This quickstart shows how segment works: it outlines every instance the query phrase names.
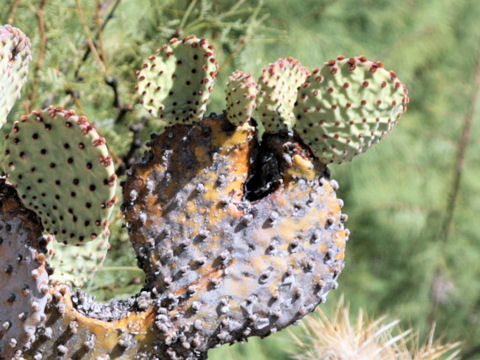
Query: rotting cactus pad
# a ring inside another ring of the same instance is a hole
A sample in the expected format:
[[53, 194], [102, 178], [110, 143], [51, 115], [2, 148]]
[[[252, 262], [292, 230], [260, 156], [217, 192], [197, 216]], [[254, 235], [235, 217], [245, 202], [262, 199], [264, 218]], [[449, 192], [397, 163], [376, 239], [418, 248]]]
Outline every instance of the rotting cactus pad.
[[41, 236], [41, 228], [40, 220], [31, 212], [24, 209], [14, 191], [3, 179], [0, 183], [0, 310], [0, 358], [12, 358], [18, 349], [31, 344], [36, 339], [36, 327], [46, 319], [45, 308], [50, 299], [48, 277], [43, 245], [37, 241]]

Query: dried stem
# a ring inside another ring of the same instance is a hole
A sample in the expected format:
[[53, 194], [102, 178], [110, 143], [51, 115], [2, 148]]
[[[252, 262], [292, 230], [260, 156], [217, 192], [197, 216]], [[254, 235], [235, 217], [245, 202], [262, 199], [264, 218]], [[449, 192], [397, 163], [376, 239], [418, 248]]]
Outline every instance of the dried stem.
[[[121, 1], [122, 0], [115, 0], [114, 4], [112, 8], [107, 16], [103, 22], [100, 28], [103, 31], [108, 23], [114, 16], [114, 14], [117, 8]], [[78, 78], [78, 76], [80, 69], [82, 65], [88, 58], [91, 52], [91, 50], [90, 46], [87, 46], [87, 47], [81, 61], [75, 70], [74, 74], [75, 78]], [[105, 11], [110, 5], [112, 1], [113, 0], [110, 0], [106, 2], [101, 6], [101, 11], [98, 16], [102, 16]], [[98, 39], [98, 32], [96, 36]]]
[[71, 85], [67, 82], [64, 85], [64, 87], [66, 94], [70, 95], [77, 109], [79, 109], [81, 113], [84, 113], [84, 109], [82, 105], [76, 92], [72, 89]]
[[99, 65], [102, 72], [106, 74], [106, 69], [104, 64], [98, 53], [98, 52], [94, 43], [91, 36], [90, 30], [87, 25], [85, 17], [79, 0], [75, 0], [75, 3], [82, 26], [84, 33], [85, 34], [87, 43], [95, 59]]
[[10, 11], [7, 21], [8, 24], [12, 25], [15, 17], [15, 14], [19, 5], [21, 4], [22, 0], [15, 0]]
[[468, 110], [464, 119], [463, 130], [459, 142], [455, 164], [454, 179], [450, 193], [445, 217], [442, 229], [441, 239], [445, 244], [448, 240], [449, 236], [460, 185], [462, 175], [464, 166], [466, 151], [471, 135], [471, 129], [476, 108], [477, 99], [480, 87], [480, 50], [477, 59], [474, 81], [474, 86], [470, 95]]
[[242, 36], [239, 40], [238, 44], [234, 49], [227, 57], [224, 62], [220, 65], [218, 72], [219, 74], [223, 72], [224, 70], [231, 62], [236, 56], [247, 44], [247, 38]]
[[133, 138], [130, 144], [130, 147], [127, 153], [123, 155], [120, 163], [116, 172], [118, 176], [123, 175], [126, 171], [136, 160], [136, 156], [137, 152], [142, 146], [143, 142], [141, 139], [141, 131], [145, 125], [146, 119], [142, 119], [142, 122], [135, 124], [131, 125], [129, 129], [133, 134]]
[[105, 83], [110, 87], [111, 87], [114, 94], [114, 97], [112, 102], [112, 106], [115, 108], [120, 110], [115, 120], [115, 123], [118, 124], [122, 122], [125, 116], [128, 112], [132, 110], [132, 105], [126, 104], [122, 104], [120, 100], [119, 92], [118, 87], [118, 82], [116, 78], [109, 76], [105, 78]]
[[105, 67], [106, 71], [107, 74], [108, 72], [108, 66], [106, 54], [104, 48], [103, 41], [102, 20], [102, 6], [100, 2], [100, 0], [96, 0], [95, 24], [96, 26], [98, 42], [98, 45], [100, 57]]
[[[468, 108], [463, 121], [463, 129], [458, 144], [457, 153], [455, 163], [453, 183], [449, 194], [446, 211], [440, 235], [441, 246], [445, 247], [449, 240], [453, 219], [463, 173], [466, 153], [471, 134], [471, 129], [476, 109], [476, 105], [480, 86], [480, 47], [478, 52], [473, 85], [469, 100]], [[433, 296], [432, 303], [432, 307], [430, 317], [432, 323], [436, 323], [439, 301], [438, 296]], [[439, 263], [435, 272], [432, 288], [433, 289], [437, 280], [442, 277], [442, 267]]]
[[44, 14], [44, 9], [48, 0], [40, 0], [38, 8], [35, 11], [35, 15], [37, 19], [39, 28], [40, 36], [40, 47], [39, 52], [33, 74], [33, 83], [32, 90], [28, 98], [28, 101], [26, 107], [27, 112], [30, 112], [33, 105], [36, 99], [37, 93], [38, 88], [40, 80], [39, 73], [43, 66], [45, 58], [45, 54], [47, 43], [47, 39], [45, 27]]
[[[224, 70], [231, 62], [237, 54], [241, 52], [253, 35], [257, 24], [264, 21], [266, 17], [265, 16], [258, 20], [258, 16], [263, 5], [260, 1], [258, 5], [255, 9], [251, 17], [244, 36], [241, 37], [238, 44], [224, 61], [219, 67], [218, 73], [222, 73]], [[242, 2], [240, 1], [236, 3], [238, 5]]]

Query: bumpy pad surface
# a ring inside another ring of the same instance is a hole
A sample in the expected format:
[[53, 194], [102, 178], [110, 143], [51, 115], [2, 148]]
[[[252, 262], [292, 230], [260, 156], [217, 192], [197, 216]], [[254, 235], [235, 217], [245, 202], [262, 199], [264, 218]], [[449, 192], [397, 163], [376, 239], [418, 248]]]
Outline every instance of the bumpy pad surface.
[[25, 206], [33, 210], [41, 217], [44, 228], [49, 233], [54, 234], [59, 241], [70, 244], [82, 243], [94, 239], [108, 229], [108, 218], [116, 199], [114, 195], [116, 183], [116, 178], [112, 161], [105, 144], [105, 139], [101, 137], [84, 116], [76, 116], [74, 112], [55, 108], [50, 108], [44, 111], [34, 111], [31, 115], [22, 117], [21, 121], [15, 123], [11, 133], [6, 137], [5, 168], [11, 180], [17, 187], [20, 196]]
[[303, 84], [309, 73], [308, 69], [301, 65], [299, 61], [290, 57], [278, 60], [264, 69], [258, 82], [259, 86], [259, 94], [257, 97], [257, 109], [255, 113], [255, 117], [263, 122], [266, 132], [275, 133], [292, 127], [294, 120], [293, 107], [296, 99], [298, 87]]
[[229, 77], [229, 81], [226, 86], [226, 105], [227, 117], [230, 122], [236, 126], [240, 126], [250, 119], [256, 106], [256, 96], [258, 92], [257, 85], [252, 75], [240, 71], [236, 71]]
[[30, 48], [30, 41], [20, 30], [9, 25], [0, 26], [0, 128], [4, 125], [7, 119], [7, 116], [20, 94], [21, 89], [27, 78], [29, 64], [31, 59]]
[[45, 307], [50, 297], [48, 293], [48, 276], [45, 264], [45, 256], [37, 250], [38, 246], [37, 240], [41, 235], [42, 228], [39, 219], [31, 212], [23, 209], [13, 189], [5, 184], [4, 180], [0, 180], [0, 302], [0, 358], [11, 359], [16, 352], [28, 347], [35, 339], [35, 327], [45, 320]]
[[148, 306], [149, 299], [145, 299], [141, 296], [122, 302], [113, 301], [108, 305], [99, 304], [80, 292], [71, 293], [69, 288], [58, 285], [51, 290], [53, 299], [48, 305], [46, 311], [47, 319], [43, 324], [37, 327], [36, 338], [28, 350], [21, 354], [25, 360], [42, 360], [46, 359], [67, 360], [157, 360], [165, 359], [165, 357], [156, 356], [157, 350], [151, 344], [156, 334], [152, 330], [154, 326], [154, 316], [153, 307]]
[[363, 57], [353, 58], [348, 59], [341, 57], [326, 63], [321, 69], [314, 70], [305, 83], [299, 90], [296, 105], [294, 109], [296, 120], [294, 128], [314, 153], [323, 163], [339, 163], [350, 160], [356, 155], [365, 151], [380, 140], [386, 133], [390, 131], [406, 108], [408, 101], [407, 90], [394, 73], [385, 70], [380, 62], [372, 62]]
[[48, 245], [47, 261], [54, 271], [50, 277], [51, 281], [57, 281], [63, 284], [69, 284], [81, 288], [92, 280], [97, 270], [103, 263], [106, 257], [109, 248], [108, 235], [104, 232], [97, 237], [96, 239], [81, 245], [66, 245], [56, 241], [51, 236]]
[[169, 45], [165, 45], [145, 62], [142, 69], [137, 72], [138, 85], [136, 90], [141, 97], [141, 102], [152, 115], [161, 119], [166, 126], [177, 123], [190, 124], [200, 120], [205, 112], [210, 94], [213, 90], [213, 85], [216, 79], [217, 65], [213, 46], [209, 44], [207, 40], [190, 36], [181, 41], [177, 39], [172, 39]]
[[139, 263], [147, 275], [147, 287], [158, 289], [159, 303], [176, 315], [175, 328], [169, 327], [169, 317], [158, 313], [156, 326], [167, 338], [161, 346], [170, 346], [177, 351], [173, 354], [183, 359], [189, 353], [201, 354], [214, 345], [240, 340], [252, 335], [265, 336], [289, 325], [314, 309], [337, 284], [336, 280], [343, 267], [345, 243], [349, 232], [344, 229], [340, 203], [335, 194], [336, 183], [323, 176], [325, 168], [308, 157], [307, 152], [292, 138], [282, 139], [274, 136], [265, 143], [271, 153], [267, 158], [278, 162], [283, 181], [279, 188], [253, 203], [244, 198], [244, 183], [254, 169], [249, 169], [256, 144], [254, 130], [244, 127], [233, 127], [221, 117], [212, 117], [195, 126], [176, 126], [166, 130], [161, 136], [154, 136], [151, 143], [152, 151], [129, 175], [124, 191], [124, 213]]

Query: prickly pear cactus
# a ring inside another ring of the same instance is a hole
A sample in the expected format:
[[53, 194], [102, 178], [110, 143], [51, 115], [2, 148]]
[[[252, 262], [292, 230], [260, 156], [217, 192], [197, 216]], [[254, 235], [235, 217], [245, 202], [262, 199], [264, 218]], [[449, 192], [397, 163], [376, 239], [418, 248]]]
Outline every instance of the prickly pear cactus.
[[[345, 248], [349, 233], [344, 227], [343, 202], [335, 196], [339, 185], [331, 179], [326, 163], [349, 160], [389, 131], [407, 104], [406, 90], [394, 74], [363, 58], [340, 58], [311, 73], [292, 58], [281, 59], [264, 70], [257, 87], [251, 75], [235, 71], [227, 87], [227, 110], [221, 115], [203, 116], [217, 71], [213, 48], [206, 40], [189, 37], [181, 41], [175, 39], [150, 58], [138, 73], [138, 91], [145, 107], [167, 127], [162, 135], [153, 134], [145, 157], [127, 172], [122, 209], [139, 265], [147, 277], [142, 292], [126, 300], [100, 304], [74, 286], [83, 286], [108, 249], [108, 217], [115, 200], [116, 175], [104, 141], [85, 117], [54, 107], [22, 117], [6, 138], [4, 168], [20, 197], [11, 186], [0, 180], [0, 264], [5, 270], [0, 278], [4, 306], [0, 307], [0, 359], [74, 359], [204, 360], [210, 348], [256, 336], [264, 337], [284, 328], [314, 310], [337, 285], [337, 279], [344, 266]], [[253, 113], [268, 131], [258, 141], [257, 121], [249, 121]], [[54, 236], [66, 244], [55, 243]]]
[[85, 117], [75, 115], [74, 111], [66, 111], [60, 108], [51, 107], [44, 111], [35, 111], [15, 123], [10, 134], [6, 136], [4, 167], [9, 174], [9, 178], [16, 184], [20, 196], [25, 205], [36, 212], [41, 218], [46, 232], [55, 235], [58, 240], [71, 245], [82, 243], [92, 240], [108, 230], [108, 218], [116, 199], [114, 195], [116, 183], [116, 174], [103, 137], [101, 137]]
[[252, 75], [240, 71], [236, 71], [229, 77], [229, 81], [226, 86], [226, 111], [228, 120], [233, 124], [237, 126], [241, 126], [250, 119], [256, 106], [256, 97], [258, 92], [257, 85]]
[[142, 69], [137, 72], [137, 91], [141, 98], [141, 102], [152, 115], [161, 119], [163, 124], [168, 125], [177, 123], [191, 124], [202, 119], [206, 109], [209, 96], [212, 91], [217, 72], [217, 64], [213, 46], [209, 44], [207, 40], [191, 36], [182, 40], [172, 39], [169, 45], [165, 45], [161, 48], [145, 62]]
[[45, 307], [50, 298], [48, 284], [49, 280], [42, 245], [37, 242], [41, 234], [41, 224], [38, 218], [31, 212], [24, 209], [12, 188], [6, 185], [3, 178], [0, 183], [0, 277], [0, 358], [13, 358], [14, 354], [24, 347], [28, 347], [35, 339], [36, 326], [45, 320]]
[[397, 77], [395, 73], [384, 69], [382, 63], [369, 61], [364, 57], [358, 57], [346, 58], [340, 57], [327, 63], [320, 69], [315, 69], [299, 89], [294, 111], [296, 120], [294, 128], [305, 142], [324, 163], [339, 163], [350, 160], [355, 156], [365, 151], [377, 142], [393, 128], [404, 111], [408, 102], [407, 90]]
[[70, 285], [74, 287], [82, 288], [92, 280], [96, 272], [103, 263], [110, 247], [107, 234], [103, 231], [96, 239], [80, 245], [68, 245], [58, 242], [51, 236], [48, 237], [48, 246], [47, 261], [54, 271], [49, 278], [52, 281]]
[[257, 108], [255, 113], [255, 117], [262, 121], [266, 132], [273, 133], [289, 129], [293, 126], [294, 119], [293, 109], [298, 87], [304, 83], [310, 71], [297, 60], [290, 57], [278, 60], [264, 69], [258, 82], [259, 86], [259, 94], [257, 98]]
[[30, 48], [30, 41], [22, 31], [9, 25], [0, 26], [0, 128], [6, 123], [7, 116], [20, 94], [21, 89], [26, 81], [28, 72], [28, 67], [31, 59]]

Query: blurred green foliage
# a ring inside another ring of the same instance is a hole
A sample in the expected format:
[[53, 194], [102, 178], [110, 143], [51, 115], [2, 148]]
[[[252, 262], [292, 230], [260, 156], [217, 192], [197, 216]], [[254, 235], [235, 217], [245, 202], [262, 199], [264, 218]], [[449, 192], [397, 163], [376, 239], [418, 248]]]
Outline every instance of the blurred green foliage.
[[[14, 10], [13, 25], [22, 28], [32, 40], [34, 60], [28, 84], [10, 118], [14, 119], [27, 110], [52, 104], [73, 108], [89, 117], [106, 137], [117, 159], [126, 159], [129, 151], [139, 154], [143, 149], [130, 148], [133, 136], [145, 139], [156, 126], [138, 106], [134, 93], [135, 73], [144, 59], [171, 37], [194, 34], [211, 39], [216, 46], [221, 70], [210, 110], [220, 112], [224, 106], [223, 85], [233, 69], [248, 71], [258, 76], [264, 66], [280, 57], [293, 56], [310, 68], [321, 66], [323, 62], [340, 54], [347, 56], [362, 55], [382, 61], [387, 69], [394, 69], [410, 90], [411, 102], [397, 129], [380, 144], [349, 164], [331, 167], [333, 176], [340, 184], [339, 196], [344, 199], [351, 236], [347, 252], [347, 265], [340, 279], [340, 288], [331, 294], [326, 309], [342, 292], [355, 310], [364, 307], [373, 315], [385, 313], [402, 320], [404, 325], [417, 327], [426, 335], [434, 319], [438, 330], [449, 341], [462, 341], [465, 354], [480, 343], [480, 230], [476, 225], [480, 208], [480, 141], [479, 111], [475, 114], [450, 233], [447, 239], [442, 232], [456, 167], [455, 159], [464, 119], [468, 110], [480, 42], [480, 2], [473, 0], [285, 0], [204, 1], [145, 0], [141, 1], [115, 0], [4, 0], [0, 12], [0, 23], [6, 23]], [[117, 211], [113, 232], [113, 248], [103, 269], [89, 288], [102, 299], [138, 291], [144, 276], [135, 268], [135, 259]], [[287, 359], [292, 342], [287, 333], [282, 332], [264, 340], [252, 339], [247, 343], [210, 351], [211, 359]], [[45, 42], [44, 62], [35, 71], [35, 63], [41, 57], [42, 35], [38, 22], [44, 2]], [[86, 41], [88, 32], [98, 51], [99, 62], [92, 54]], [[143, 123], [143, 127], [136, 136], [130, 126]], [[39, 86], [32, 96], [36, 78]]]

